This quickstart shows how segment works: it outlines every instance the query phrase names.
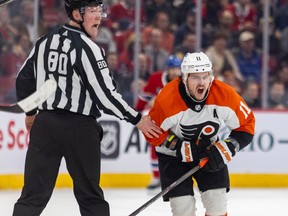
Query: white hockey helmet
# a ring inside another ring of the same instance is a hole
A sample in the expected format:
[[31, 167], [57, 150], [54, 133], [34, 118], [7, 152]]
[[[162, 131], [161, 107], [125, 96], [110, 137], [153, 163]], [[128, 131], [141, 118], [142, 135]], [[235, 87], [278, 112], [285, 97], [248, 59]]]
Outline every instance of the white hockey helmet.
[[183, 82], [185, 86], [187, 94], [190, 95], [188, 90], [187, 83], [188, 75], [191, 73], [198, 73], [209, 72], [211, 78], [211, 82], [212, 82], [214, 78], [212, 68], [212, 64], [209, 58], [205, 53], [201, 52], [196, 52], [192, 53], [187, 53], [184, 57], [181, 65], [182, 79]]
[[201, 52], [196, 52], [192, 53], [187, 53], [184, 57], [181, 66], [181, 70], [183, 74], [192, 73], [212, 72], [212, 64], [208, 57], [205, 53]]

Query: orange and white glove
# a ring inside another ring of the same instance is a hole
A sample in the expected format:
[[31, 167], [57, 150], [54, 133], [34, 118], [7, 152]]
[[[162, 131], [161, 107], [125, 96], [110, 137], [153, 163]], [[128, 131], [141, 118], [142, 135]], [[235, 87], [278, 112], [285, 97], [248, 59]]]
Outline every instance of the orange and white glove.
[[236, 145], [231, 142], [231, 140], [227, 139], [228, 140], [223, 140], [219, 141], [214, 144], [212, 144], [206, 148], [202, 154], [200, 154], [200, 157], [208, 157], [209, 159], [208, 163], [203, 167], [203, 170], [209, 172], [214, 172], [218, 171], [224, 167], [225, 167], [228, 162], [229, 162], [239, 149], [238, 150]]
[[176, 134], [170, 134], [167, 139], [165, 143], [164, 142], [165, 147], [166, 147], [172, 150], [176, 150], [176, 156], [183, 162], [192, 162], [196, 160], [196, 149], [193, 150], [190, 141], [187, 141], [183, 140], [175, 135]]

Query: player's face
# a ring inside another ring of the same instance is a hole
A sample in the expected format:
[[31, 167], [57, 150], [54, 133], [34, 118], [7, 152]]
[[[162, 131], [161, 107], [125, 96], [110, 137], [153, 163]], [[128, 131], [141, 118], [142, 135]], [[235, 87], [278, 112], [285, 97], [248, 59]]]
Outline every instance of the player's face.
[[89, 35], [94, 39], [96, 38], [98, 31], [99, 26], [102, 19], [102, 7], [98, 6], [89, 7], [86, 7], [85, 11], [84, 18], [83, 26], [88, 34]]
[[190, 73], [187, 80], [187, 85], [190, 95], [196, 99], [197, 100], [203, 100], [209, 87], [211, 81], [211, 77], [209, 73], [210, 72], [204, 72], [202, 73]]

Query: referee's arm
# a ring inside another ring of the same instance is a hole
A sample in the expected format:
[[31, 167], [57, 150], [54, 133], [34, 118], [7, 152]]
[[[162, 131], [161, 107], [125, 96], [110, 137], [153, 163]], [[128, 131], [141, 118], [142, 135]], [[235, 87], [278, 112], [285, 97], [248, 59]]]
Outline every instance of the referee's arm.
[[104, 113], [116, 116], [117, 117], [122, 120], [125, 120], [135, 125], [139, 122], [141, 118], [141, 114], [131, 107], [123, 100], [121, 95], [117, 91], [114, 84], [108, 68], [107, 63], [102, 53], [100, 48], [95, 44], [90, 44], [88, 40], [86, 46], [83, 47], [81, 59], [82, 61], [84, 71], [86, 72], [84, 76], [88, 83], [88, 90], [93, 101], [97, 101], [97, 105]]
[[[34, 63], [33, 59], [35, 54], [35, 47], [30, 53], [28, 57], [22, 66], [17, 76], [16, 81], [16, 89], [17, 101], [18, 101], [22, 100], [30, 95], [36, 91], [36, 79], [34, 73]], [[25, 114], [29, 116], [34, 115], [37, 113], [37, 109], [35, 109]]]

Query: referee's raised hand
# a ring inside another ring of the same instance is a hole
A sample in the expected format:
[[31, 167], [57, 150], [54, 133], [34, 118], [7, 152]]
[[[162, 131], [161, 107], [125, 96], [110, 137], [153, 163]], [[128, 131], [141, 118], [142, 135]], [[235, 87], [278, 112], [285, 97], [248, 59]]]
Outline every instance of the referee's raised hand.
[[154, 137], [158, 138], [160, 133], [161, 134], [162, 134], [162, 130], [152, 121], [148, 115], [144, 116], [142, 116], [142, 117], [138, 124], [136, 125], [139, 130], [149, 138], [153, 138]]

